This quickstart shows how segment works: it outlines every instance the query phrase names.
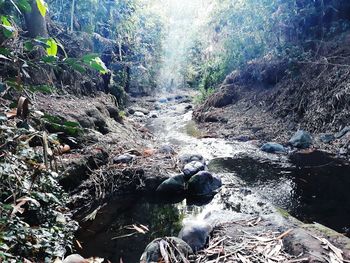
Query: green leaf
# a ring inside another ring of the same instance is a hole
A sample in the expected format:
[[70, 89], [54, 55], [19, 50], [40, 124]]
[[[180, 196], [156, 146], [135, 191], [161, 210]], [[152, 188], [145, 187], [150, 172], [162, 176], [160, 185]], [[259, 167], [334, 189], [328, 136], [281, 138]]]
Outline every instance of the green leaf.
[[45, 1], [43, 0], [36, 0], [36, 3], [40, 13], [44, 18], [46, 15], [47, 9], [47, 5]]
[[103, 61], [99, 58], [97, 54], [88, 54], [82, 57], [83, 62], [92, 68], [98, 70], [101, 74], [105, 74], [108, 73], [108, 70]]
[[31, 91], [34, 93], [36, 92], [40, 92], [44, 94], [52, 94], [55, 89], [54, 87], [47, 85], [40, 85], [36, 86], [30, 86], [29, 89]]
[[6, 48], [2, 47], [0, 47], [0, 54], [7, 56], [11, 56], [11, 52]]
[[41, 58], [42, 61], [46, 63], [52, 63], [57, 61], [57, 58], [53, 56], [45, 56]]
[[74, 58], [67, 58], [63, 61], [75, 70], [81, 73], [85, 73], [86, 71], [86, 69], [81, 65], [81, 61]]
[[8, 38], [12, 37], [13, 34], [16, 30], [15, 29], [10, 22], [6, 16], [1, 16], [1, 24], [3, 28], [3, 32], [6, 38]]
[[80, 127], [80, 124], [77, 122], [67, 121], [63, 123], [64, 126], [76, 128], [76, 127]]
[[90, 62], [90, 66], [94, 69], [98, 70], [101, 74], [105, 74], [108, 73], [108, 69], [107, 68], [103, 62], [99, 57], [98, 57], [94, 59]]
[[46, 49], [47, 55], [50, 56], [54, 56], [54, 58], [57, 54], [58, 50], [58, 46], [56, 41], [52, 38], [48, 39], [46, 43], [49, 46]]
[[28, 0], [18, 0], [17, 3], [18, 8], [23, 12], [31, 12], [32, 9], [30, 4]]
[[24, 47], [26, 51], [32, 51], [34, 49], [34, 45], [31, 41], [27, 41], [24, 43]]
[[84, 55], [82, 58], [83, 62], [88, 64], [89, 63], [94, 59], [98, 57], [98, 54], [86, 54], [88, 55]]

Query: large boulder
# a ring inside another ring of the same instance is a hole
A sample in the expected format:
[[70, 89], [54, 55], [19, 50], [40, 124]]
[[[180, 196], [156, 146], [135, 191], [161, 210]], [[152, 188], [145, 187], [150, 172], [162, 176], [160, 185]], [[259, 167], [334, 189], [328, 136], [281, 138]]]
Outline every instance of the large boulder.
[[[140, 263], [165, 262], [165, 260], [162, 254], [165, 252], [168, 255], [170, 262], [183, 262], [183, 257], [188, 258], [188, 255], [192, 254], [193, 252], [190, 246], [185, 242], [183, 240], [176, 237], [167, 237], [163, 238], [159, 238], [154, 240], [146, 246], [144, 253], [141, 255]], [[174, 256], [175, 258], [169, 258]]]
[[196, 161], [192, 161], [184, 166], [183, 172], [185, 176], [185, 179], [188, 180], [194, 175], [199, 172], [205, 170], [205, 166], [202, 162]]
[[155, 191], [158, 193], [165, 194], [169, 195], [169, 197], [172, 195], [179, 194], [183, 194], [185, 191], [185, 180], [183, 175], [181, 174], [172, 177], [166, 180], [158, 186], [157, 190]]
[[192, 248], [193, 252], [195, 252], [204, 248], [204, 247], [207, 243], [209, 238], [209, 236], [212, 230], [212, 226], [209, 224], [203, 221], [191, 221], [185, 223], [179, 234], [179, 238], [180, 238], [184, 241]]
[[212, 174], [206, 171], [202, 171], [192, 176], [188, 182], [188, 195], [196, 196], [209, 195], [214, 195], [216, 190], [222, 186], [221, 179], [213, 176]]
[[272, 153], [282, 153], [286, 151], [286, 150], [283, 145], [277, 143], [269, 142], [264, 144], [263, 144], [261, 148], [260, 149], [265, 152]]
[[312, 144], [312, 138], [310, 134], [309, 133], [302, 130], [298, 130], [292, 137], [289, 141], [289, 144], [297, 148], [304, 149], [309, 148]]

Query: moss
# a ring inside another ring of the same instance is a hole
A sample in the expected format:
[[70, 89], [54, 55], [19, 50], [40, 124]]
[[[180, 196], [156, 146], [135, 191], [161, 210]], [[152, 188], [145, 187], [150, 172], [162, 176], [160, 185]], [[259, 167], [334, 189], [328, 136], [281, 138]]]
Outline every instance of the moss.
[[292, 216], [287, 212], [289, 211], [283, 210], [285, 209], [279, 208], [277, 207], [276, 209], [277, 213], [281, 215], [285, 218], [289, 218]]
[[189, 122], [185, 125], [186, 133], [187, 134], [193, 137], [198, 138], [202, 136], [202, 133], [201, 132], [196, 125], [194, 121], [191, 121]]

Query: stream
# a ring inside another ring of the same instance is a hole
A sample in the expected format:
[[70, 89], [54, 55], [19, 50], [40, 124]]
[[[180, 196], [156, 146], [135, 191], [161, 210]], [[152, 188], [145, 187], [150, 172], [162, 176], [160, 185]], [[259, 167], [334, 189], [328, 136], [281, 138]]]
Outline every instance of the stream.
[[[276, 207], [283, 209], [301, 221], [310, 223], [317, 222], [325, 225], [341, 233], [350, 234], [350, 195], [347, 187], [350, 183], [350, 166], [327, 166], [302, 168], [296, 168], [288, 162], [287, 156], [264, 153], [252, 142], [227, 141], [223, 139], [209, 138], [201, 138], [201, 132], [192, 119], [192, 111], [185, 108], [190, 104], [184, 103], [173, 102], [162, 103], [160, 108], [157, 112], [158, 118], [147, 119], [146, 127], [152, 131], [156, 140], [150, 143], [150, 147], [158, 147], [162, 145], [174, 145], [179, 156], [185, 154], [200, 154], [207, 160], [209, 171], [221, 177], [223, 184], [221, 191], [213, 198], [205, 200], [180, 200], [175, 204], [168, 203], [145, 196], [126, 196], [110, 202], [100, 210], [95, 220], [82, 228], [76, 238], [81, 242], [83, 249], [78, 250], [84, 257], [98, 256], [114, 262], [134, 263], [138, 261], [147, 244], [155, 238], [165, 236], [177, 236], [185, 220], [211, 218], [211, 223], [235, 220], [248, 216], [259, 216], [264, 215], [270, 217], [272, 221], [279, 223], [281, 215], [277, 211]], [[145, 226], [150, 230], [145, 235], [134, 229], [135, 225], [139, 228]]]

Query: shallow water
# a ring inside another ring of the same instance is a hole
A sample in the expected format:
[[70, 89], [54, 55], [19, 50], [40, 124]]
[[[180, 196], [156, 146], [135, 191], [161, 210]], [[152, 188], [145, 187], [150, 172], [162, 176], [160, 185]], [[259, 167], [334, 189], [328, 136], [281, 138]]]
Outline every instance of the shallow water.
[[[137, 262], [147, 244], [155, 238], [163, 236], [177, 236], [183, 222], [195, 218], [205, 218], [210, 214], [219, 221], [230, 220], [245, 215], [277, 215], [274, 206], [281, 207], [299, 219], [306, 222], [319, 222], [340, 232], [350, 234], [350, 195], [347, 190], [350, 183], [350, 167], [331, 166], [297, 169], [288, 163], [286, 156], [267, 154], [261, 151], [251, 142], [230, 142], [222, 139], [206, 138], [200, 138], [200, 132], [191, 118], [192, 111], [185, 111], [186, 104], [175, 105], [166, 105], [158, 112], [159, 118], [149, 120], [147, 126], [155, 135], [156, 140], [150, 147], [165, 144], [171, 144], [175, 146], [178, 154], [190, 153], [201, 154], [209, 161], [209, 170], [222, 178], [223, 186], [220, 192], [211, 200], [183, 200], [176, 204], [165, 204], [148, 197], [139, 197], [131, 196], [111, 202], [100, 210], [95, 220], [84, 224], [77, 237], [83, 246], [83, 250], [79, 251], [83, 256], [99, 256], [109, 259], [112, 263], [120, 261], [121, 257], [124, 263]], [[132, 224], [147, 226], [149, 231], [143, 234], [129, 228]]]

